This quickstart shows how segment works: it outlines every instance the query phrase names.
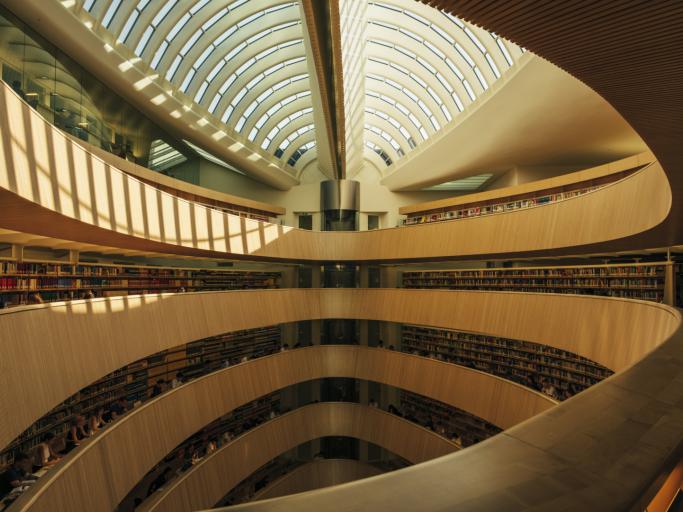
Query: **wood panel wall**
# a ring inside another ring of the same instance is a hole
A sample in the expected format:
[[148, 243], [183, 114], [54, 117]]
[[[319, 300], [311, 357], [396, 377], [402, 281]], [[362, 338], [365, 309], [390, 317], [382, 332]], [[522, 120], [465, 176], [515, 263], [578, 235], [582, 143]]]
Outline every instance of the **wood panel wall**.
[[[343, 377], [374, 381], [429, 396], [477, 415], [503, 428], [511, 427], [554, 406], [555, 402], [547, 396], [511, 382], [482, 372], [435, 360], [388, 350], [355, 346], [325, 345], [281, 352], [218, 371], [181, 386], [136, 409], [73, 452], [60, 466], [50, 471], [13, 505], [16, 511], [31, 511], [110, 510], [116, 506], [148, 471], [181, 442], [212, 421], [240, 406], [276, 390], [301, 382], [327, 377]], [[411, 455], [408, 460], [424, 460]], [[377, 443], [391, 449], [392, 444]], [[410, 453], [402, 450], [399, 455]]]
[[266, 499], [327, 487], [374, 476], [383, 473], [380, 469], [370, 464], [350, 459], [325, 459], [323, 460], [315, 460], [298, 467], [269, 484], [254, 495], [251, 501]]
[[[678, 84], [683, 83], [683, 54], [680, 50], [680, 35], [683, 31], [683, 5], [678, 0], [660, 0], [626, 5], [618, 0], [605, 0], [595, 5], [576, 0], [545, 5], [541, 8], [532, 0], [512, 0], [502, 3], [491, 3], [480, 0], [419, 0], [451, 13], [506, 38], [555, 64], [586, 84], [608, 101], [633, 127], [657, 157], [667, 175], [672, 192], [671, 209], [665, 221], [651, 232], [633, 238], [627, 248], [663, 247], [680, 244], [683, 239], [683, 155], [679, 142], [683, 139], [683, 89]], [[648, 198], [652, 205], [660, 199], [654, 195]], [[640, 37], [633, 37], [634, 28]], [[614, 251], [617, 244], [611, 244]]]
[[[406, 323], [463, 330], [541, 343], [579, 354], [617, 371], [633, 363], [668, 337], [675, 327], [678, 318], [674, 310], [659, 304], [611, 298], [530, 293], [392, 289], [279, 289], [133, 296], [55, 303], [10, 309], [0, 312], [0, 330], [4, 355], [0, 360], [0, 377], [3, 383], [0, 399], [0, 446], [5, 446], [38, 418], [79, 390], [107, 374], [145, 356], [192, 341], [232, 331], [296, 321], [330, 318], [350, 318]], [[387, 345], [397, 340], [384, 340]]]
[[537, 180], [500, 189], [487, 190], [441, 199], [407, 205], [399, 208], [399, 213], [406, 215], [434, 210], [449, 209], [460, 209], [457, 207], [485, 202], [495, 202], [499, 200], [504, 203], [507, 198], [518, 196], [534, 197], [543, 191], [569, 186], [582, 182], [586, 183], [638, 167], [656, 160], [652, 152], [643, 153], [598, 166], [549, 178]]
[[[634, 366], [567, 401], [551, 411], [480, 446], [426, 466], [387, 475], [380, 484], [358, 483], [267, 503], [268, 512], [290, 510], [313, 511], [322, 505], [327, 511], [384, 510], [398, 511], [419, 510], [598, 510], [606, 512], [644, 509], [682, 455], [681, 426], [683, 411], [680, 381], [683, 377], [683, 333], [678, 326], [676, 334]], [[631, 247], [648, 247], [654, 239], [659, 246], [675, 245], [681, 240], [683, 212], [683, 153], [680, 149], [683, 132], [683, 63], [679, 41], [683, 26], [683, 5], [676, 1], [643, 2], [628, 4], [614, 0], [593, 4], [579, 1], [540, 3], [532, 1], [486, 2], [479, 0], [421, 0], [504, 36], [559, 66], [585, 82], [615, 106], [645, 140], [666, 169], [673, 192], [672, 208], [666, 221], [651, 232], [631, 240]], [[236, 507], [232, 511], [257, 512], [267, 509], [262, 503]], [[468, 473], [466, 478], [447, 480], [442, 475]]]
[[[303, 407], [260, 426], [221, 449], [178, 479], [141, 509], [146, 512], [188, 512], [212, 507], [238, 483], [276, 456], [305, 442], [325, 436], [342, 436], [356, 438], [379, 445], [415, 464], [457, 451], [456, 446], [432, 432], [403, 419], [377, 409], [350, 403], [320, 403]], [[300, 490], [323, 487], [378, 474], [378, 469], [365, 465], [360, 468], [357, 461], [335, 461], [315, 461], [297, 471], [296, 479], [289, 481], [290, 488], [281, 481], [279, 487], [270, 491], [278, 495], [297, 492], [297, 484]]]
[[[480, 255], [571, 249], [575, 254], [581, 246], [628, 237], [652, 228], [667, 218], [671, 205], [671, 191], [661, 166], [656, 162], [633, 176], [598, 191], [554, 204], [496, 215], [431, 224], [361, 232], [314, 232], [241, 218], [185, 201], [143, 183], [106, 163], [67, 137], [19, 99], [7, 84], [0, 84], [0, 195], [3, 206], [0, 227], [55, 238], [135, 250], [200, 256], [265, 258], [282, 260], [343, 261], [442, 259]], [[643, 156], [635, 159], [648, 163], [652, 158]]]
[[318, 512], [356, 512], [360, 510], [411, 512], [415, 510], [454, 510], [468, 512], [487, 510], [564, 511], [585, 510], [607, 512], [643, 511], [681, 457], [681, 423], [683, 416], [683, 391], [678, 383], [683, 379], [683, 328], [679, 326], [674, 335], [637, 364], [567, 400], [539, 415], [480, 444], [447, 456], [374, 478], [282, 498], [232, 507], [229, 512]]

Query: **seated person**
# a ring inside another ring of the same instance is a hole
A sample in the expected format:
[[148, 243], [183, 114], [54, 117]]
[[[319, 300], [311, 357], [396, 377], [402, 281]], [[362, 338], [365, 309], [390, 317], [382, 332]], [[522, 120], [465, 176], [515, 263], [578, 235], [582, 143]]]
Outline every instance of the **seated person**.
[[78, 446], [79, 446], [82, 440], [89, 436], [88, 432], [86, 430], [86, 421], [84, 416], [77, 411], [73, 416], [70, 423], [70, 427], [66, 437], [66, 454]]
[[150, 392], [150, 398], [153, 398], [162, 394], [163, 390], [162, 386], [166, 382], [162, 379], [158, 379], [156, 383], [152, 388]]
[[455, 433], [451, 433], [450, 440], [460, 447], [461, 449], [463, 446], [463, 441], [461, 436]]
[[128, 405], [125, 399], [121, 398], [110, 404], [107, 414], [106, 412], [103, 418], [107, 421], [114, 421], [125, 413], [128, 409]]
[[541, 391], [545, 394], [555, 399], [557, 398], [556, 388], [549, 381], [545, 380], [543, 382]]
[[92, 415], [88, 418], [87, 429], [90, 435], [92, 435], [100, 430], [104, 424], [103, 415], [104, 417], [104, 410], [105, 409], [101, 408], [95, 411], [94, 411]]
[[169, 474], [172, 472], [171, 468], [167, 467], [166, 466], [165, 470], [152, 481], [148, 489], [147, 496], [149, 497], [151, 494], [160, 489], [166, 484], [169, 478]]
[[216, 438], [212, 438], [208, 443], [206, 449], [206, 454], [207, 456], [213, 453], [217, 450], [218, 446], [218, 443]]
[[44, 302], [40, 294], [36, 292], [29, 295], [28, 299], [28, 303], [31, 304], [40, 304], [44, 303]]
[[29, 472], [32, 466], [31, 459], [26, 453], [20, 452], [15, 455], [13, 464], [4, 472], [0, 476], [0, 500], [12, 492], [12, 490], [22, 485], [24, 481], [29, 479], [30, 474]]
[[182, 372], [183, 371], [178, 371], [176, 374], [175, 378], [172, 380], [171, 385], [171, 389], [174, 389], [178, 387], [183, 384], [184, 380], [184, 376]]
[[48, 432], [42, 437], [42, 442], [35, 447], [33, 453], [33, 464], [32, 471], [35, 472], [45, 467], [48, 467], [58, 462], [61, 458], [56, 447], [57, 439], [53, 432]]

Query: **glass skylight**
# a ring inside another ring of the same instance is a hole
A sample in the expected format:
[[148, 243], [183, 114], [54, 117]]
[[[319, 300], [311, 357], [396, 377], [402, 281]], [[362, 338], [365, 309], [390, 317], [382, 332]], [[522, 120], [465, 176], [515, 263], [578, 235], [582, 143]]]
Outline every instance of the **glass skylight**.
[[[366, 88], [367, 97], [387, 103], [393, 107], [384, 113], [400, 123], [407, 119], [420, 133], [422, 140], [412, 141], [406, 146], [409, 151], [432, 134], [451, 122], [495, 82], [515, 61], [511, 49], [519, 55], [519, 48], [490, 33], [466, 23], [458, 18], [416, 2], [402, 0], [372, 1], [368, 1]], [[375, 119], [383, 116], [366, 108], [366, 120], [381, 126]], [[375, 138], [373, 144], [377, 146], [384, 143]], [[397, 73], [403, 75], [405, 79], [397, 80]], [[385, 154], [391, 153], [390, 148], [384, 147]], [[395, 128], [395, 123], [383, 119]], [[399, 129], [401, 134], [405, 140], [405, 133]], [[407, 96], [411, 101], [404, 101]], [[376, 130], [369, 130], [376, 135]], [[397, 96], [399, 90], [403, 95]]]
[[315, 141], [311, 141], [304, 144], [294, 151], [290, 157], [287, 163], [291, 166], [295, 166], [298, 161], [306, 152], [315, 147]]
[[[218, 125], [235, 140], [251, 145], [254, 152], [266, 151], [291, 164], [298, 165], [301, 156], [308, 151], [308, 163], [316, 150], [314, 125], [313, 99], [317, 94], [311, 86], [300, 3], [293, 0], [266, 2], [243, 0], [75, 0], [120, 42], [158, 73], [159, 83], [168, 86], [167, 92], [182, 99], [186, 106]], [[451, 123], [513, 65], [524, 50], [460, 19], [420, 3], [406, 0], [368, 0], [363, 6], [363, 26], [361, 43], [352, 46], [366, 54], [359, 69], [364, 75], [355, 97], [360, 99], [353, 112], [360, 112], [367, 158], [376, 159], [371, 150], [389, 166]]]
[[157, 171], [162, 171], [186, 161], [188, 160], [184, 155], [164, 141], [159, 138], [151, 143], [148, 165], [150, 169]]
[[424, 189], [424, 190], [437, 191], [435, 190], [444, 191], [473, 191], [479, 189], [494, 176], [492, 173], [486, 173], [453, 181], [447, 182]]

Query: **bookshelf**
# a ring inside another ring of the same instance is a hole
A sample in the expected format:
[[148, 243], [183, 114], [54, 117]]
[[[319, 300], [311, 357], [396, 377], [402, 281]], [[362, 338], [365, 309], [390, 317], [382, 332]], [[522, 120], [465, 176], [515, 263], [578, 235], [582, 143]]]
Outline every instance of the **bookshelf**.
[[509, 196], [471, 202], [414, 212], [409, 213], [402, 225], [412, 225], [478, 217], [547, 205], [587, 194], [603, 188], [632, 174], [643, 166], [572, 184]]
[[[123, 367], [82, 389], [42, 417], [0, 452], [0, 468], [11, 463], [16, 452], [31, 452], [45, 433], [52, 432], [58, 437], [66, 435], [72, 417], [77, 410], [86, 417], [101, 407], [105, 408], [118, 399], [124, 398], [131, 407], [148, 399], [149, 391], [159, 379], [170, 382], [179, 371], [183, 372], [185, 382], [222, 368], [226, 360], [235, 365], [245, 356], [250, 359], [279, 351], [281, 344], [281, 329], [278, 325], [233, 332], [201, 340], [152, 355]], [[167, 383], [165, 390], [170, 387]]]
[[96, 263], [78, 263], [51, 261], [30, 261], [0, 260], [0, 305], [10, 306], [28, 303], [30, 294], [38, 292], [44, 302], [79, 299], [91, 290], [95, 297], [184, 290], [188, 291], [275, 288], [279, 286], [281, 274], [277, 272], [146, 266], [138, 265], [123, 265]]
[[476, 416], [433, 399], [405, 390], [400, 390], [400, 408], [404, 417], [408, 420], [437, 432], [443, 427], [445, 431], [445, 436], [449, 437], [454, 434], [461, 437], [463, 447], [470, 446], [499, 433], [501, 429]]
[[673, 262], [657, 262], [651, 263], [541, 267], [521, 267], [415, 271], [403, 272], [402, 283], [404, 288], [426, 288], [534, 292], [547, 293], [580, 294], [619, 297], [660, 302], [666, 302], [674, 297]]
[[543, 380], [552, 385], [556, 391], [555, 398], [563, 400], [597, 383], [613, 374], [611, 370], [578, 355], [555, 348], [535, 343], [466, 332], [442, 329], [436, 329], [412, 325], [402, 325], [402, 351], [442, 360], [486, 372], [518, 383], [541, 392]]

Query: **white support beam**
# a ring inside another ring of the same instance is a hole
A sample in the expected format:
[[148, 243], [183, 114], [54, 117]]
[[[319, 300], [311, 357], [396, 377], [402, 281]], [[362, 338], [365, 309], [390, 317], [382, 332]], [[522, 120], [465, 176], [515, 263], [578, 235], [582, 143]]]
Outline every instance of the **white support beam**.
[[345, 160], [344, 164], [347, 178], [352, 178], [362, 169], [364, 160], [365, 84], [366, 43], [367, 15], [367, 0], [339, 0], [340, 13], [341, 51], [344, 96], [343, 105], [345, 129], [344, 133], [345, 155]]
[[319, 170], [327, 177], [331, 179], [335, 179], [335, 161], [336, 161], [334, 140], [331, 131], [331, 120], [327, 119], [326, 109], [323, 98], [323, 92], [316, 67], [316, 56], [312, 44], [311, 32], [315, 27], [308, 27], [313, 18], [305, 16], [305, 10], [301, 0], [299, 0], [299, 4], [304, 27], [304, 41], [311, 93], [317, 153], [317, 162]]

